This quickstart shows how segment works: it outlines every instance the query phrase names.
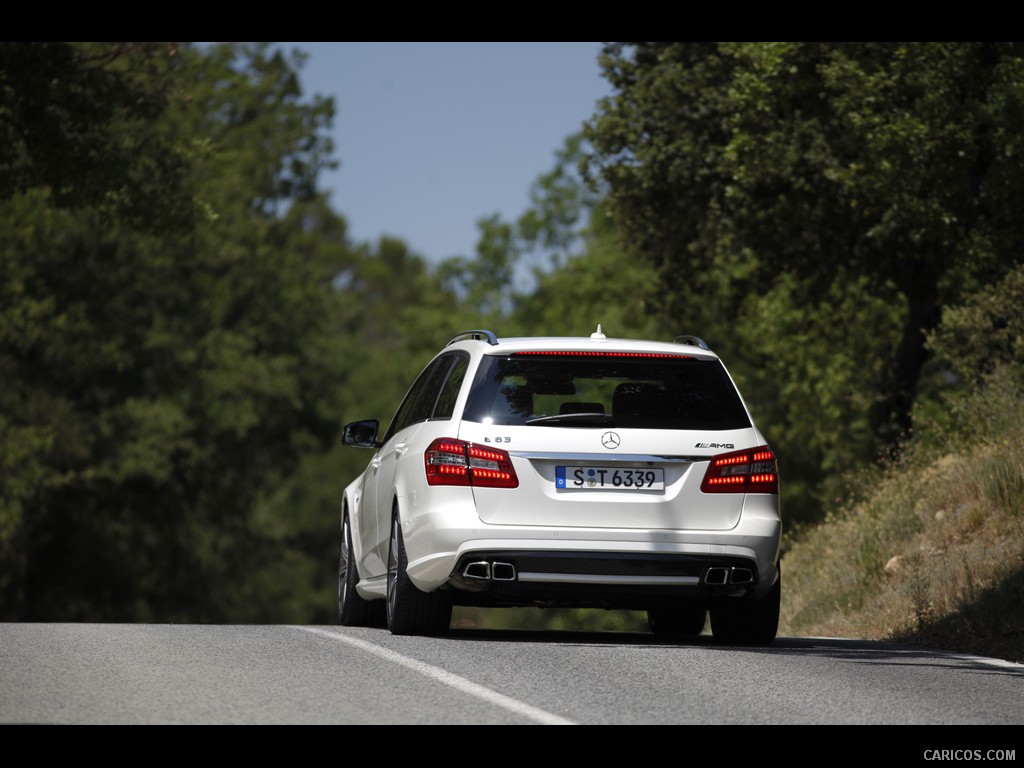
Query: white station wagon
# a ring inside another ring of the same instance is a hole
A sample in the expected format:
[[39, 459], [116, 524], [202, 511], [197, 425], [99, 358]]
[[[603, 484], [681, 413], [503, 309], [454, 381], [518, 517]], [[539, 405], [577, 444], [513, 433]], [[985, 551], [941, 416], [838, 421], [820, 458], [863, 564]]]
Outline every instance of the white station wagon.
[[485, 330], [468, 331], [453, 338], [418, 376], [383, 435], [376, 419], [346, 424], [342, 442], [374, 450], [368, 468], [344, 490], [338, 602], [342, 625], [386, 625], [393, 633], [435, 635], [447, 631], [453, 605], [617, 608], [646, 611], [653, 633], [674, 636], [700, 635], [710, 612], [712, 634], [721, 643], [768, 644], [775, 638], [779, 616], [781, 524], [777, 462], [721, 361], [699, 337], [681, 336], [670, 343], [607, 338], [599, 329], [588, 338], [500, 338]]

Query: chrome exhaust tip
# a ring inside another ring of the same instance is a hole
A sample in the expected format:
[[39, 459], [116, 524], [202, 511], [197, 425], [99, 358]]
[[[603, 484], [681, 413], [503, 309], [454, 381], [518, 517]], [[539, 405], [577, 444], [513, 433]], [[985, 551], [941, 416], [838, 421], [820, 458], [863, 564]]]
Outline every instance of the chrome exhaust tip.
[[463, 576], [468, 579], [485, 580], [489, 580], [492, 578], [491, 569], [491, 564], [486, 561], [478, 561], [467, 564], [463, 572]]
[[732, 568], [729, 580], [729, 584], [748, 584], [753, 582], [753, 573], [751, 569], [745, 568]]
[[713, 567], [708, 569], [704, 580], [706, 584], [715, 585], [724, 585], [727, 583], [730, 569], [725, 567]]
[[516, 568], [514, 564], [505, 562], [499, 562], [497, 561], [492, 564], [492, 578], [496, 581], [512, 581], [516, 580]]

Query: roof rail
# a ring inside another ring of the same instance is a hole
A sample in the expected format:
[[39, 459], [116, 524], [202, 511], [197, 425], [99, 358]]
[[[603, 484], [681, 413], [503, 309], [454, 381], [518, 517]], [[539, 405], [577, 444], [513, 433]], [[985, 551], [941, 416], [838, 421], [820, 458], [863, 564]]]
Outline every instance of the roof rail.
[[697, 346], [703, 350], [710, 351], [709, 347], [703, 339], [693, 335], [682, 335], [674, 338], [672, 343], [686, 344], [692, 346]]
[[498, 340], [494, 333], [488, 330], [484, 330], [477, 329], [462, 332], [453, 337], [446, 345], [446, 347], [460, 340], [467, 339], [479, 340], [483, 339], [487, 341], [489, 345], [494, 346], [498, 344]]

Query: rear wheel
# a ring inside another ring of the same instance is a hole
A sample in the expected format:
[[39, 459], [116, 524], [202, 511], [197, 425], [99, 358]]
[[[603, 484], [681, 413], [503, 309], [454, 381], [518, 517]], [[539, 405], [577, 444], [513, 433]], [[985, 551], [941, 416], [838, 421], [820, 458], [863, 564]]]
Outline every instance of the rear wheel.
[[721, 643], [747, 645], [767, 645], [774, 641], [777, 633], [780, 611], [781, 573], [771, 592], [763, 599], [753, 602], [742, 600], [730, 600], [710, 610], [712, 632], [716, 641]]
[[703, 606], [683, 606], [651, 609], [647, 610], [648, 622], [651, 631], [656, 635], [670, 637], [693, 637], [699, 635], [704, 629], [707, 611]]
[[354, 559], [354, 552], [352, 547], [351, 524], [346, 510], [343, 517], [338, 575], [338, 613], [340, 623], [345, 626], [379, 626], [383, 615], [383, 601], [369, 601], [362, 598], [355, 589], [360, 578]]
[[410, 580], [407, 573], [408, 561], [398, 513], [395, 509], [392, 524], [387, 577], [387, 626], [392, 633], [398, 635], [441, 635], [446, 633], [451, 622], [452, 603], [446, 594], [439, 590], [427, 593], [419, 590]]

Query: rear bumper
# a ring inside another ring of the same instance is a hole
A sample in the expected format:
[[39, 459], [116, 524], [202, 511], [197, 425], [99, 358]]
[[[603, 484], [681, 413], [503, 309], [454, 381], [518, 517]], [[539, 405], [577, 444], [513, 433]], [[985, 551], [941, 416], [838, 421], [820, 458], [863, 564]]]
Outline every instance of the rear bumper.
[[663, 604], [674, 604], [684, 601], [709, 605], [722, 598], [755, 596], [763, 579], [774, 581], [775, 573], [760, 573], [755, 560], [742, 556], [581, 551], [475, 551], [461, 556], [448, 583], [455, 603], [465, 605], [513, 606], [517, 605], [598, 607], [643, 610]]
[[[686, 600], [712, 601], [727, 597], [765, 597], [777, 581], [782, 526], [776, 498], [749, 498], [737, 525], [728, 531], [487, 525], [473, 514], [470, 525], [466, 525], [467, 516], [454, 509], [426, 511], [403, 520], [403, 532], [409, 557], [408, 574], [420, 590], [451, 589], [455, 603], [482, 605], [563, 605], [642, 608], [662, 602]], [[500, 578], [475, 578], [465, 570], [470, 563], [499, 563]]]

